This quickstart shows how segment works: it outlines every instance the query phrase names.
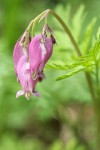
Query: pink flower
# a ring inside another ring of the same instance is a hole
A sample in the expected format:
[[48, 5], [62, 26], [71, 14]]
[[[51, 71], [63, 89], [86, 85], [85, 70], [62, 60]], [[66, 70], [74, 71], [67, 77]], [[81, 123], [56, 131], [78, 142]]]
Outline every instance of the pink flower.
[[[53, 44], [52, 39], [47, 37], [43, 37], [43, 35], [39, 34], [35, 36], [30, 43], [29, 50], [29, 55], [30, 67], [33, 80], [34, 79], [38, 78], [39, 77], [43, 76], [43, 70], [46, 63], [51, 56], [53, 49]], [[42, 72], [42, 76], [41, 74]]]
[[[35, 92], [35, 87], [38, 82], [38, 81], [42, 81], [45, 77], [44, 73], [43, 72], [44, 67], [49, 58], [51, 57], [53, 49], [54, 40], [55, 40], [53, 36], [51, 34], [50, 38], [46, 37], [46, 34], [39, 34], [34, 37], [30, 42], [29, 38], [30, 37], [25, 34], [16, 44], [14, 48], [13, 57], [15, 70], [18, 80], [22, 87], [22, 90], [18, 91], [16, 95], [16, 98], [24, 94], [27, 99], [29, 99], [31, 95], [39, 96], [39, 94], [36, 90]], [[28, 42], [27, 40], [28, 38]]]
[[26, 54], [22, 56], [19, 61], [17, 67], [17, 73], [19, 81], [22, 87], [22, 90], [18, 91], [16, 95], [16, 97], [18, 97], [24, 94], [26, 95], [24, 96], [28, 99], [31, 95], [32, 94], [36, 96], [39, 96], [39, 93], [35, 91], [34, 90], [36, 85], [38, 81], [38, 78], [35, 80], [32, 79], [30, 72], [30, 68], [28, 60], [28, 56]]

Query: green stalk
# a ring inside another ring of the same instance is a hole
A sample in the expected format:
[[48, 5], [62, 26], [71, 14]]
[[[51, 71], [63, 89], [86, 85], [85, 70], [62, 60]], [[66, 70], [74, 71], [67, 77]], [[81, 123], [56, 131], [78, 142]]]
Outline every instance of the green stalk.
[[61, 18], [52, 10], [48, 9], [48, 11], [47, 9], [48, 13], [52, 14], [54, 17], [55, 15], [55, 17], [59, 22], [62, 26], [69, 37], [74, 47], [77, 52], [77, 53], [80, 57], [82, 55], [80, 50], [72, 34], [69, 29]]
[[100, 100], [99, 96], [96, 100], [95, 102], [94, 100], [94, 108], [96, 120], [97, 132], [96, 130], [97, 134], [96, 132], [97, 137], [96, 135], [97, 142], [96, 140], [96, 144], [97, 143], [96, 147], [97, 145], [96, 150], [100, 150]]
[[100, 148], [100, 95], [99, 82], [99, 68], [98, 63], [95, 57], [96, 74], [96, 100], [94, 102], [94, 108], [96, 116], [97, 132], [97, 148], [95, 149], [99, 150]]
[[26, 30], [30, 31], [31, 28], [34, 23], [34, 29], [36, 25], [39, 21], [40, 21], [46, 16], [47, 12], [47, 10], [44, 11], [36, 17], [36, 18], [32, 20], [26, 29]]

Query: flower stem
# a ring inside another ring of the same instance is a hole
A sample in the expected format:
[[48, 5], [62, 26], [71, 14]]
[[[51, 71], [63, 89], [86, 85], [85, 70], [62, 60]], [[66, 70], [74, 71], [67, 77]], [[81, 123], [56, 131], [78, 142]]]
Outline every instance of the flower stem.
[[47, 13], [46, 9], [45, 11], [44, 11], [35, 18], [36, 19], [31, 20], [31, 21], [26, 29], [27, 30], [29, 30], [29, 32], [31, 28], [34, 23], [34, 28], [36, 24], [44, 18]]
[[80, 57], [82, 55], [80, 50], [72, 34], [69, 29], [64, 22], [60, 17], [61, 16], [59, 16], [52, 10], [49, 9], [47, 10], [48, 12], [49, 13], [56, 17], [56, 18], [60, 23], [64, 29], [65, 31], [68, 35], [72, 43], [75, 48], [75, 49]]

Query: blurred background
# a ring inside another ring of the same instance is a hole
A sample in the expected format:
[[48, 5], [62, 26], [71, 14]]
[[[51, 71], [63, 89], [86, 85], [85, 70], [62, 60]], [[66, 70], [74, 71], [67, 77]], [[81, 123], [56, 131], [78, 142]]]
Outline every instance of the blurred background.
[[[16, 42], [24, 31], [30, 21], [40, 13], [46, 9], [50, 8], [57, 12], [65, 22], [71, 30], [81, 49], [84, 49], [84, 41], [86, 42], [84, 37], [89, 35], [90, 33], [91, 37], [87, 42], [88, 44], [87, 49], [90, 49], [92, 45], [92, 41], [96, 34], [100, 23], [100, 0], [33, 0], [0, 0], [0, 150], [66, 150], [90, 150], [94, 149], [95, 143], [95, 125], [93, 109], [91, 98], [88, 87], [85, 81], [84, 74], [80, 73], [74, 76], [64, 80], [57, 82], [55, 80], [58, 75], [63, 73], [62, 71], [51, 69], [46, 68], [45, 70], [46, 80], [42, 82], [37, 84], [36, 90], [40, 92], [41, 96], [40, 98], [33, 97], [28, 101], [22, 96], [16, 100], [15, 96], [17, 91], [21, 89], [21, 87], [17, 81], [14, 69], [12, 57], [13, 48]], [[50, 61], [61, 61], [65, 60], [69, 64], [72, 62], [76, 55], [73, 49], [74, 49], [70, 41], [57, 21], [50, 15], [49, 25], [52, 29], [54, 31], [57, 43], [54, 48], [54, 52]], [[42, 27], [44, 22], [42, 21], [36, 29], [35, 33], [41, 33]]]

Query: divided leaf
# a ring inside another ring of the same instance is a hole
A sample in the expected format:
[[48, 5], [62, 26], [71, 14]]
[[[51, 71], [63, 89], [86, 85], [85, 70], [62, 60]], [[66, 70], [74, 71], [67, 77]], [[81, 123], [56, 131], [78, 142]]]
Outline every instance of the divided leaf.
[[88, 51], [89, 47], [89, 46], [92, 34], [93, 30], [97, 20], [97, 18], [93, 18], [92, 20], [88, 25], [85, 31], [84, 38], [83, 36], [82, 43], [82, 47], [84, 51], [85, 54], [88, 54], [89, 50]]
[[62, 80], [74, 75], [83, 70], [87, 68], [85, 67], [81, 67], [76, 69], [75, 70], [61, 76], [57, 77], [56, 81]]
[[94, 61], [98, 61], [100, 57], [100, 35], [99, 37], [96, 41], [93, 47], [90, 52], [91, 55], [92, 53], [94, 60]]

